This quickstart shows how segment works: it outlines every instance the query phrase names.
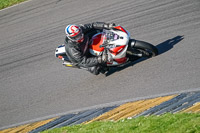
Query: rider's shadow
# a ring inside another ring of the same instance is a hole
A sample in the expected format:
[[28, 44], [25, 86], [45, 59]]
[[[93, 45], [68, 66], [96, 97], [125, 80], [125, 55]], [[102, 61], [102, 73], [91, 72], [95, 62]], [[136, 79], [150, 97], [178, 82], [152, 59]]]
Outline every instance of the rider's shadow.
[[[174, 45], [175, 45], [180, 42], [180, 41], [184, 39], [184, 36], [179, 36], [181, 35], [177, 36], [171, 39], [169, 39], [157, 45], [156, 48], [157, 48], [159, 53], [158, 55], [160, 55], [168, 51], [174, 47]], [[132, 66], [137, 63], [141, 62], [149, 58], [139, 58], [141, 59], [137, 59], [131, 63], [128, 64], [122, 67], [116, 68], [111, 68], [111, 70], [107, 73], [104, 75], [109, 76], [114, 73], [122, 70], [128, 67]]]
[[159, 52], [159, 55], [164, 53], [168, 51], [174, 47], [174, 45], [175, 45], [184, 39], [184, 36], [177, 36], [164, 42], [159, 44], [156, 46]]

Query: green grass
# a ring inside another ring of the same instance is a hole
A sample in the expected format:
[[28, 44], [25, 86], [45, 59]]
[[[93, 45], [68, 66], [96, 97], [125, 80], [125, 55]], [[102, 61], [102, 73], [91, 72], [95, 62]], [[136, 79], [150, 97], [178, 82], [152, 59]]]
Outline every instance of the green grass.
[[0, 9], [2, 9], [16, 4], [26, 1], [27, 0], [0, 0]]
[[69, 126], [45, 131], [41, 133], [200, 133], [200, 114], [188, 113], [182, 113], [172, 114], [168, 113], [160, 116], [158, 116], [140, 117], [132, 119], [126, 119], [115, 122], [111, 121], [107, 121], [95, 122], [88, 124], [81, 124], [73, 126]]

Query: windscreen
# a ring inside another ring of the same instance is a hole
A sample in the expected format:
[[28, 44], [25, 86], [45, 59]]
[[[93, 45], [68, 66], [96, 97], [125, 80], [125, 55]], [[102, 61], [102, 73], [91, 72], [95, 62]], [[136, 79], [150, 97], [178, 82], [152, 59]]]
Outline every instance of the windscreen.
[[106, 44], [107, 43], [117, 40], [118, 38], [119, 40], [119, 35], [118, 35], [113, 32], [109, 30], [105, 30], [104, 28], [103, 32], [103, 36], [101, 37], [106, 37], [104, 39]]

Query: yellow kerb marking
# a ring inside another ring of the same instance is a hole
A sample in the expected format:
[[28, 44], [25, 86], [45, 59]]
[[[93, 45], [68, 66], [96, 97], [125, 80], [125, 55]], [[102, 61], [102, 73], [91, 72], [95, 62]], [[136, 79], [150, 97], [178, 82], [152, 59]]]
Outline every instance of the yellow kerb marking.
[[37, 122], [30, 124], [28, 124], [12, 128], [7, 129], [0, 131], [0, 133], [18, 133], [16, 132], [23, 133], [27, 133], [37, 128], [50, 122], [56, 119], [57, 118], [54, 118], [50, 119], [42, 121]]
[[200, 102], [195, 103], [192, 107], [191, 107], [185, 110], [182, 111], [184, 112], [192, 112], [196, 113], [200, 112]]
[[19, 126], [15, 128], [6, 129], [1, 131], [0, 132], [1, 133], [14, 133], [19, 132], [25, 128], [25, 127], [29, 125], [27, 124], [25, 125]]
[[177, 95], [172, 95], [170, 96], [160, 97], [152, 99], [142, 100], [134, 102], [127, 103], [120, 106], [100, 116], [90, 121], [86, 122], [86, 124], [90, 123], [94, 121], [107, 120], [119, 120], [121, 119], [135, 116], [140, 113], [144, 111], [160, 104], [171, 99]]

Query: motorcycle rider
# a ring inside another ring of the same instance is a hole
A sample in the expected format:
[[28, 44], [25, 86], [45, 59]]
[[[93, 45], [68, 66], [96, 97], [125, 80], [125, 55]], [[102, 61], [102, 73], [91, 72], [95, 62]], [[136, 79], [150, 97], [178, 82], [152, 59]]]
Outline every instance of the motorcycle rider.
[[102, 56], [97, 57], [91, 56], [89, 53], [88, 44], [92, 42], [90, 41], [93, 35], [97, 33], [102, 31], [104, 29], [111, 29], [115, 27], [115, 24], [113, 23], [97, 22], [93, 22], [95, 23], [90, 23], [82, 25], [71, 24], [66, 27], [65, 30], [66, 36], [65, 40], [65, 44], [66, 54], [72, 63], [80, 68], [85, 69], [89, 71], [95, 75], [97, 75], [101, 72], [104, 73], [105, 71], [101, 66], [101, 64], [105, 63], [110, 60], [111, 57], [105, 54], [100, 55]]

